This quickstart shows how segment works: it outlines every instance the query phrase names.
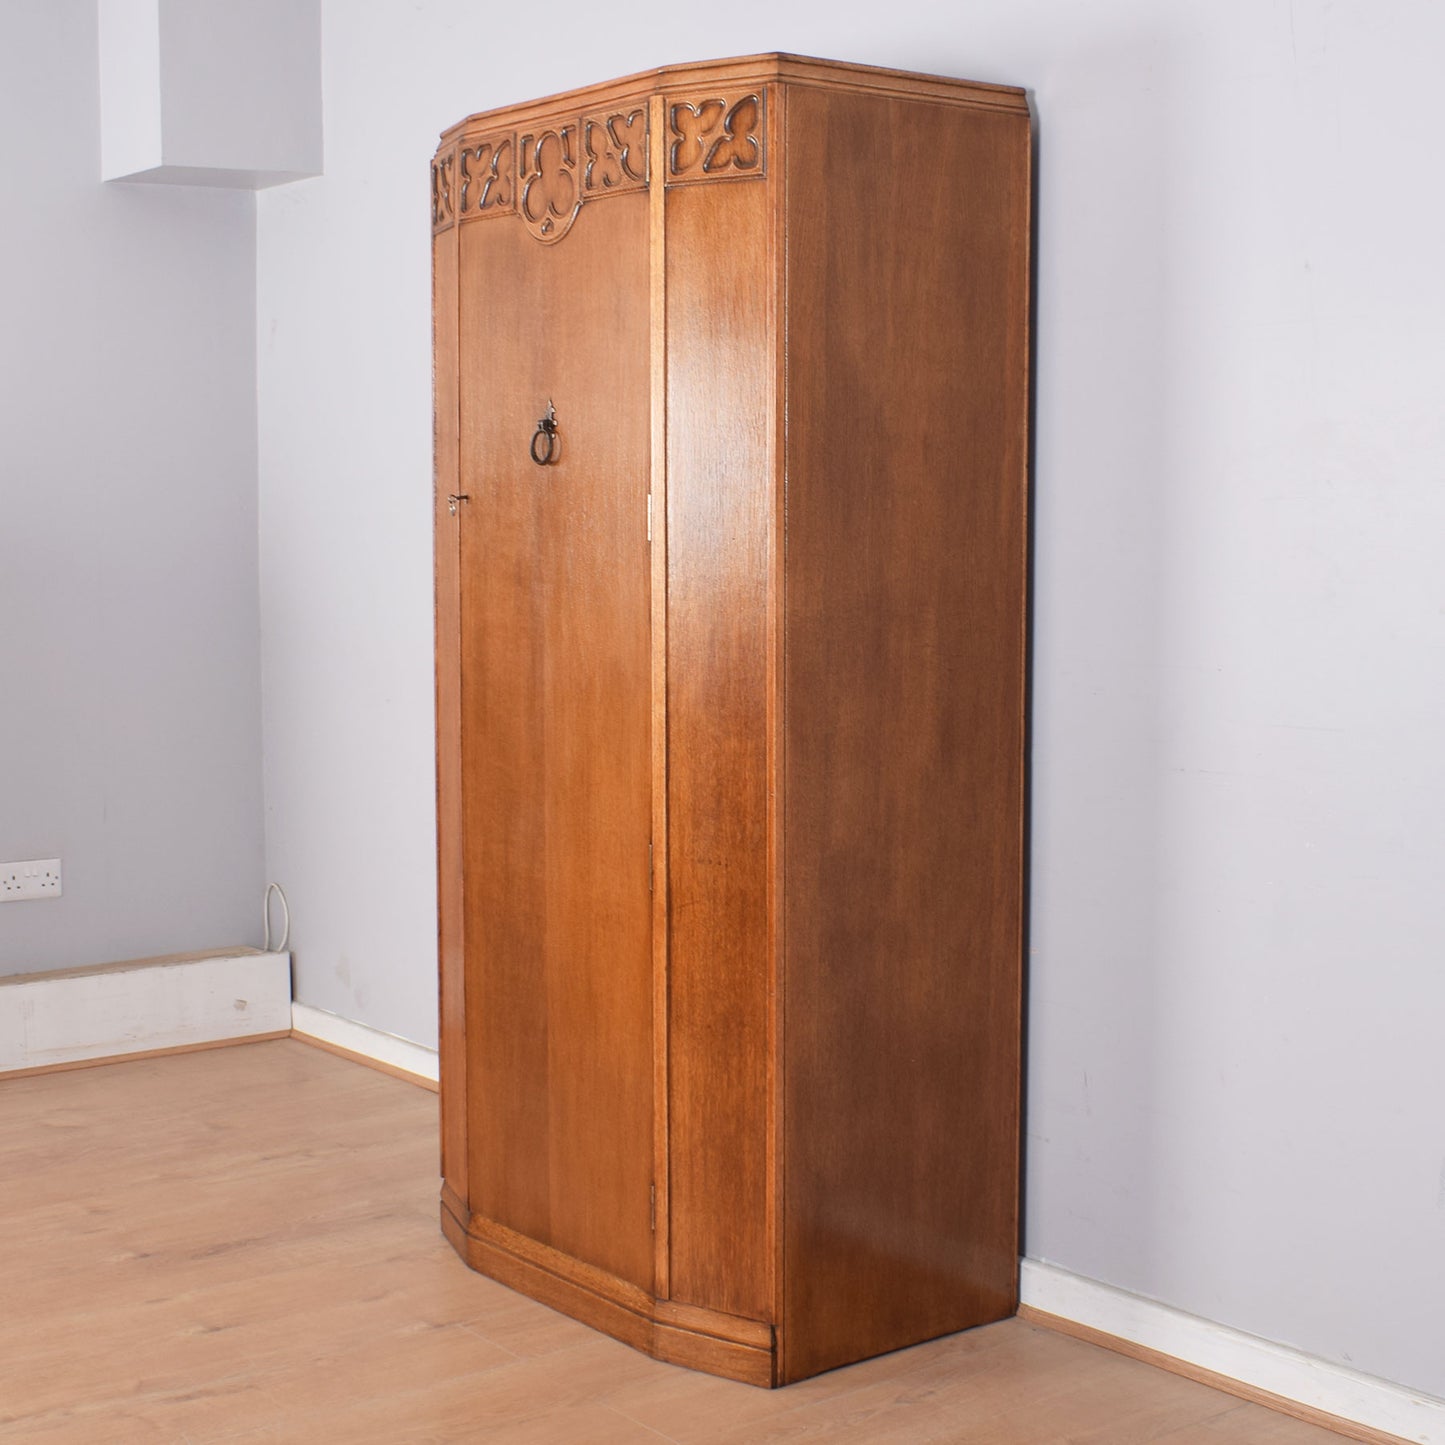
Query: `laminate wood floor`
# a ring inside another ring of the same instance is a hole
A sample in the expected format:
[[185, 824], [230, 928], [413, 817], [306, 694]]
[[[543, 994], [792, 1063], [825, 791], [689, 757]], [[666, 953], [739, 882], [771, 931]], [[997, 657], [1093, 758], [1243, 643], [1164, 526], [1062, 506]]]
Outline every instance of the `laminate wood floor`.
[[981, 1442], [985, 1445], [1145, 1445], [1336, 1445], [1341, 1437], [1093, 1346], [1015, 1320], [950, 1337], [770, 1393], [657, 1363], [467, 1270], [442, 1240], [437, 1223], [436, 1096], [414, 1086], [289, 1039], [0, 1082], [0, 1439], [33, 1442], [370, 1442], [483, 1441], [506, 1445], [782, 1445], [786, 1442]]

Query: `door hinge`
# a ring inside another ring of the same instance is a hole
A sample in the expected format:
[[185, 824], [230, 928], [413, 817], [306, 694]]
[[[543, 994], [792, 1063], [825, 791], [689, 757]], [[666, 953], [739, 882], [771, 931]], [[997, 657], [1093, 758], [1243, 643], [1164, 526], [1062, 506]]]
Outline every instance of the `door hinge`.
[[649, 840], [649, 874], [648, 878], [649, 886], [649, 893], [653, 893], [654, 883], [654, 874], [653, 845], [652, 840]]
[[656, 1225], [656, 1197], [655, 1184], [650, 1185], [650, 1229], [655, 1233]]
[[647, 494], [647, 539], [651, 544], [652, 538], [652, 526], [653, 508], [652, 493]]

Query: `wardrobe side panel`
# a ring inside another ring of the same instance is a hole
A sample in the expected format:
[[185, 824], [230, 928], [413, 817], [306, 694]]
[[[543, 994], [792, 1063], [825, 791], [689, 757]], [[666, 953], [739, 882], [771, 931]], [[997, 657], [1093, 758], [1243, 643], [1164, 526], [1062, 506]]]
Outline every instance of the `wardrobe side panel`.
[[1024, 114], [797, 87], [787, 90], [786, 285], [788, 320], [784, 622], [784, 1272], [781, 1375], [785, 1381], [1010, 1314], [1016, 1305], [1024, 739], [1029, 126]]
[[458, 402], [459, 398], [457, 227], [454, 223], [434, 236], [433, 255], [434, 388], [434, 494], [438, 881], [441, 1174], [464, 1207], [468, 1203], [464, 919], [463, 910], [458, 521], [447, 498], [459, 492]]
[[771, 487], [768, 214], [770, 182], [752, 179], [685, 184], [668, 191], [666, 208], [668, 675], [670, 934], [669, 1084], [671, 1240], [672, 1299], [754, 1319], [771, 1317], [767, 1195], [769, 1002], [767, 815], [767, 569]]

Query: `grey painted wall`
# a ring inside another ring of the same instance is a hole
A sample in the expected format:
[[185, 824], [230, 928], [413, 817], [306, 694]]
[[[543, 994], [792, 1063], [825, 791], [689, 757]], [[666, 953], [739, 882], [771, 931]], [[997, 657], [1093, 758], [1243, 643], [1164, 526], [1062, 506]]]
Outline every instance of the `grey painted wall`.
[[749, 13], [640, 3], [620, 12], [554, 5], [544, 33], [531, 11], [451, 0], [353, 0], [324, 9], [325, 176], [259, 198], [258, 321], [268, 867], [290, 890], [301, 999], [429, 1044], [434, 1038], [428, 162], [439, 129], [471, 111], [668, 61], [775, 47], [1031, 85], [1041, 121], [1037, 467], [1037, 591], [1027, 1249], [1031, 1254], [1204, 1316], [1445, 1396], [1445, 1047], [1445, 889], [1445, 580], [1437, 557], [1445, 527], [1445, 308], [1436, 61], [1445, 50], [1445, 9], [1395, 0], [977, 0], [964, 8], [911, 0], [867, 8], [788, 0]]
[[0, 973], [66, 966], [259, 940], [262, 850], [255, 462], [254, 201], [249, 194], [100, 183], [95, 0], [10, 0], [0, 8], [0, 186], [6, 198], [0, 233], [0, 860], [61, 855], [65, 871], [62, 899], [0, 905]]

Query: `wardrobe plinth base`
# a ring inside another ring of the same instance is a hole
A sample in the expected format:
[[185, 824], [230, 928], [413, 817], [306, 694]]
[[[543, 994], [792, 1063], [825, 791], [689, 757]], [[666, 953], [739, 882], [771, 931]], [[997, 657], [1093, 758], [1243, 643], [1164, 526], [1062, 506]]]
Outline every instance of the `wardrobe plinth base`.
[[449, 1189], [442, 1190], [441, 1222], [444, 1235], [468, 1267], [657, 1359], [756, 1386], [771, 1387], [778, 1383], [774, 1334], [771, 1325], [692, 1306], [656, 1299], [633, 1285], [484, 1218], [470, 1214]]

